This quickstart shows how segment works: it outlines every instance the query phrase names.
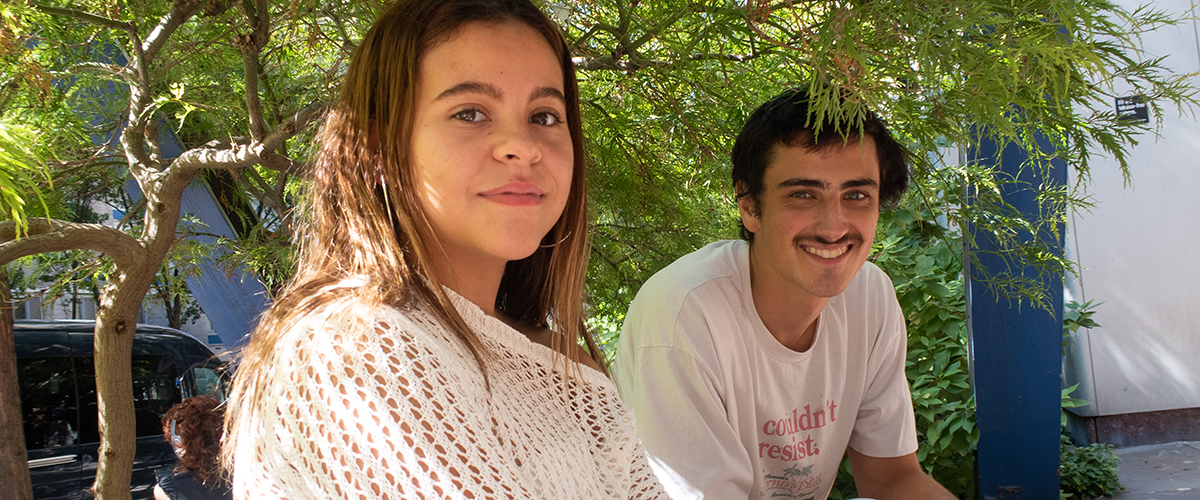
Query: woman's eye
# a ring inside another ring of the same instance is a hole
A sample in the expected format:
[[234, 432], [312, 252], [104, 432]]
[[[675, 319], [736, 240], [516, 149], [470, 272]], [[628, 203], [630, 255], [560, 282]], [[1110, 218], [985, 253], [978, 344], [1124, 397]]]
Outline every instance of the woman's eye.
[[533, 123], [545, 126], [553, 126], [562, 123], [562, 121], [558, 114], [551, 112], [539, 112], [530, 117], [530, 122]]
[[486, 118], [484, 114], [478, 109], [471, 108], [462, 110], [454, 114], [452, 118], [462, 121], [474, 123], [484, 121]]

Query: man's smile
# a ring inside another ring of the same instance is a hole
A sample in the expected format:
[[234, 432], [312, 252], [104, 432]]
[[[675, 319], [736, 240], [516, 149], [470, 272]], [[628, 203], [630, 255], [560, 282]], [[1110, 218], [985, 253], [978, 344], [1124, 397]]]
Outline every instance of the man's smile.
[[806, 246], [801, 246], [802, 249], [811, 254], [827, 259], [833, 259], [842, 255], [848, 251], [850, 247], [850, 245], [843, 246], [831, 249], [825, 249]]

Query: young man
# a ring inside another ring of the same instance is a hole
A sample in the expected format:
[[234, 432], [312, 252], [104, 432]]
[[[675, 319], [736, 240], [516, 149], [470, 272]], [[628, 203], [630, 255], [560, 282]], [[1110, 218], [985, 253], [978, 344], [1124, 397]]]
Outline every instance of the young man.
[[859, 496], [875, 498], [955, 498], [923, 472], [915, 456], [917, 445], [909, 387], [905, 377], [906, 330], [890, 279], [866, 259], [870, 253], [880, 209], [896, 202], [908, 185], [906, 153], [876, 116], [869, 113], [861, 126], [825, 122], [816, 135], [809, 123], [807, 94], [789, 90], [754, 111], [736, 141], [731, 160], [744, 241], [718, 241], [678, 260], [647, 281], [630, 307], [618, 345], [613, 375], [624, 398], [635, 408], [639, 436], [650, 454], [652, 465], [674, 499], [827, 498], [843, 455], [848, 450]]

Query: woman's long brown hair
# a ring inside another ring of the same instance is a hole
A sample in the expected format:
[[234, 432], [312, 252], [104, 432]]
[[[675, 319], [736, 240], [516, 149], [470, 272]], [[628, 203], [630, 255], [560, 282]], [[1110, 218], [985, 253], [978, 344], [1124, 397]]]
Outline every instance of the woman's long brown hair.
[[[442, 247], [416, 195], [409, 152], [418, 70], [422, 56], [470, 23], [520, 22], [543, 35], [561, 61], [568, 125], [574, 148], [573, 172], [567, 203], [561, 216], [531, 257], [507, 264], [496, 300], [497, 309], [529, 326], [550, 328], [554, 333], [552, 347], [570, 361], [579, 361], [575, 341], [586, 343], [592, 358], [601, 363], [601, 353], [583, 323], [582, 300], [588, 250], [583, 143], [577, 84], [569, 50], [557, 26], [527, 0], [400, 0], [384, 11], [355, 51], [337, 103], [329, 113], [319, 137], [321, 148], [317, 154], [296, 240], [300, 250], [296, 274], [262, 318], [243, 351], [228, 411], [227, 429], [236, 429], [236, 420], [251, 417], [265, 391], [273, 350], [280, 337], [302, 317], [334, 301], [351, 299], [369, 306], [403, 306], [417, 300], [428, 304], [442, 322], [465, 341], [486, 375], [489, 355], [476, 333], [468, 327], [451, 302], [438, 277], [429, 271], [435, 256], [442, 254]], [[338, 287], [347, 277], [367, 280], [363, 286]]]

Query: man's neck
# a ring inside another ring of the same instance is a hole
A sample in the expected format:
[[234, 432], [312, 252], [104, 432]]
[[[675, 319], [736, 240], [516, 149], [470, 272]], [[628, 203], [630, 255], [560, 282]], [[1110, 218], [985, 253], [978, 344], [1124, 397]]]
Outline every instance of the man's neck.
[[749, 263], [751, 282], [751, 293], [757, 313], [771, 335], [781, 344], [791, 350], [798, 352], [806, 352], [813, 345], [818, 325], [819, 316], [830, 299], [815, 296], [785, 280], [779, 275], [756, 265], [755, 254], [751, 246]]

